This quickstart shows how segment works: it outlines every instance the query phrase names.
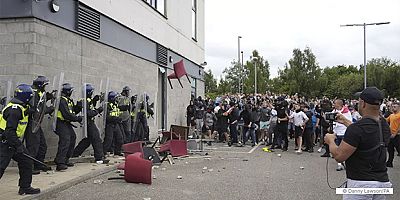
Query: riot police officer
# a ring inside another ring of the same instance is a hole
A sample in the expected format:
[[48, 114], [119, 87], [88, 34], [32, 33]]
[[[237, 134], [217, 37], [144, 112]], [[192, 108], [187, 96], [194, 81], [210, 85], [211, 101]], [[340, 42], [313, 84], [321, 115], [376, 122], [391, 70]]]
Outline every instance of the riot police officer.
[[123, 131], [124, 139], [124, 143], [128, 143], [132, 141], [131, 123], [130, 118], [131, 120], [131, 115], [130, 113], [132, 108], [131, 104], [131, 100], [129, 96], [130, 94], [130, 87], [126, 86], [122, 89], [121, 95], [118, 99], [118, 106], [121, 112], [121, 114], [120, 116], [122, 120], [121, 125], [121, 130]]
[[[99, 130], [96, 125], [94, 121], [95, 117], [103, 111], [103, 107], [94, 108], [100, 99], [100, 95], [96, 95], [92, 98], [93, 93], [95, 88], [90, 84], [86, 84], [85, 88], [86, 90], [86, 100], [87, 106], [86, 113], [87, 123], [83, 126], [87, 126], [87, 137], [82, 139], [74, 150], [73, 157], [77, 157], [81, 155], [91, 144], [95, 152], [94, 153], [95, 161], [99, 163], [103, 163], [105, 164], [109, 162], [109, 160], [104, 159], [104, 155], [102, 141]], [[83, 105], [82, 99], [79, 104]]]
[[[47, 107], [46, 102], [54, 97], [51, 93], [46, 93], [45, 87], [50, 81], [44, 76], [38, 76], [33, 82], [32, 88], [34, 93], [30, 103], [31, 107], [31, 112], [29, 116], [29, 120], [25, 135], [26, 147], [30, 155], [40, 161], [44, 161], [47, 150], [47, 146], [43, 131], [41, 127], [42, 120], [44, 115], [52, 113], [54, 110], [54, 106]], [[51, 170], [52, 168], [35, 163], [34, 162], [33, 174], [39, 174], [40, 170], [45, 171]]]
[[59, 137], [57, 153], [54, 161], [57, 165], [56, 170], [58, 171], [65, 170], [69, 167], [75, 166], [69, 160], [73, 153], [76, 141], [76, 135], [71, 122], [82, 122], [82, 116], [76, 116], [76, 114], [80, 112], [80, 108], [74, 104], [73, 99], [72, 101], [71, 95], [74, 89], [70, 83], [64, 83], [62, 86], [59, 107], [57, 114], [56, 133]]
[[122, 156], [121, 151], [121, 147], [123, 143], [123, 138], [121, 130], [119, 124], [121, 123], [120, 112], [116, 101], [117, 93], [111, 90], [108, 94], [108, 101], [106, 119], [106, 127], [105, 136], [103, 144], [103, 150], [105, 155], [110, 149], [114, 140], [114, 147], [112, 151], [113, 151], [114, 155]]
[[20, 174], [19, 185], [19, 195], [28, 194], [36, 194], [40, 193], [40, 189], [31, 187], [32, 179], [32, 160], [31, 160], [23, 154], [29, 153], [22, 143], [22, 140], [29, 120], [28, 111], [29, 108], [28, 103], [33, 96], [33, 92], [31, 86], [25, 84], [17, 85], [14, 95], [14, 97], [2, 111], [2, 116], [0, 119], [0, 133], [1, 137], [0, 148], [0, 179], [3, 175], [5, 170], [12, 159], [18, 162], [19, 174]]

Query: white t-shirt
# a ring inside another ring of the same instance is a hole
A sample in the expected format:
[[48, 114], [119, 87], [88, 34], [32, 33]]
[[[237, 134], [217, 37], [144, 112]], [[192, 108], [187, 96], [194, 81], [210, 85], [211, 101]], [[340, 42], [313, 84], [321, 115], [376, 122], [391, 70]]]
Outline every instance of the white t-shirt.
[[[333, 125], [333, 132], [338, 136], [344, 136], [347, 128], [345, 125], [337, 122], [334, 122]], [[352, 116], [350, 110], [345, 106], [340, 110], [333, 110], [334, 113], [341, 113], [347, 120], [352, 121]]]
[[295, 126], [301, 126], [303, 125], [305, 121], [309, 120], [309, 119], [303, 111], [299, 111], [301, 112], [293, 112], [291, 116], [289, 117], [293, 119], [293, 122]]

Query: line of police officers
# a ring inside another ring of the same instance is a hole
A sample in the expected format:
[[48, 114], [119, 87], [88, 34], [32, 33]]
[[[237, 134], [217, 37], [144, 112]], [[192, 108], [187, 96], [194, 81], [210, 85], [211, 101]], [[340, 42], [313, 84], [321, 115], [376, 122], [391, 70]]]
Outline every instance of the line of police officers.
[[[147, 118], [154, 113], [149, 105], [146, 111], [144, 104], [148, 105], [148, 96], [139, 105], [140, 109], [136, 110], [136, 96], [129, 97], [130, 88], [125, 86], [120, 95], [114, 91], [108, 92], [107, 102], [103, 100], [105, 95], [94, 95], [94, 87], [90, 84], [85, 84], [86, 102], [81, 99], [75, 103], [71, 97], [74, 87], [69, 83], [63, 83], [61, 90], [61, 97], [59, 97], [59, 106], [55, 117], [57, 117], [55, 132], [59, 138], [57, 153], [54, 161], [59, 172], [75, 165], [71, 162], [69, 158], [80, 156], [92, 144], [96, 163], [109, 163], [105, 156], [109, 152], [122, 157], [121, 145], [134, 141], [149, 141]], [[42, 171], [48, 171], [52, 168], [33, 161], [30, 157], [42, 162], [44, 161], [47, 149], [46, 139], [40, 125], [45, 114], [52, 114], [55, 110], [53, 105], [57, 97], [53, 94], [57, 91], [46, 92], [45, 88], [49, 81], [45, 76], [37, 76], [32, 85], [21, 84], [16, 87], [14, 96], [8, 104], [4, 105], [0, 115], [0, 180], [11, 159], [15, 160], [18, 164], [20, 178], [19, 183], [19, 195], [40, 193], [40, 189], [31, 187], [32, 174], [38, 174]], [[83, 138], [75, 148], [76, 136], [74, 129], [78, 127], [73, 122], [81, 123], [86, 118], [87, 137]], [[105, 134], [103, 141], [100, 132], [94, 121], [103, 111], [103, 106], [107, 107], [105, 119]], [[86, 112], [81, 112], [85, 102]], [[51, 101], [51, 106], [47, 106], [47, 101]]]

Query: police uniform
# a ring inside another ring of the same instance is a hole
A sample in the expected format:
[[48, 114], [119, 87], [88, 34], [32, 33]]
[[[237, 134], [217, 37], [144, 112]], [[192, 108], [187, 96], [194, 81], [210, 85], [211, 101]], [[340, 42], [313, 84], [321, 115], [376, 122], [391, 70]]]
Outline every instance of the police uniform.
[[32, 180], [32, 168], [33, 162], [25, 156], [24, 157], [23, 153], [28, 153], [27, 149], [23, 145], [22, 141], [24, 136], [25, 131], [27, 127], [29, 117], [27, 113], [28, 107], [21, 106], [23, 103], [17, 99], [12, 99], [10, 103], [2, 110], [2, 115], [0, 119], [0, 132], [1, 136], [0, 149], [0, 179], [12, 158], [14, 160], [18, 163], [19, 172], [20, 176], [19, 183], [20, 188], [30, 188]]
[[110, 150], [114, 140], [114, 147], [113, 149], [114, 155], [121, 155], [121, 147], [124, 141], [123, 140], [122, 132], [119, 125], [121, 121], [120, 114], [121, 113], [116, 103], [114, 102], [108, 102], [107, 109], [106, 124], [105, 139], [104, 137], [103, 148], [104, 154], [105, 154]]
[[131, 107], [131, 100], [129, 97], [125, 96], [121, 96], [118, 100], [118, 106], [121, 112], [120, 116], [122, 120], [122, 121], [120, 124], [121, 131], [123, 131], [124, 141], [124, 143], [128, 143], [132, 141], [132, 134], [131, 129], [132, 126], [130, 121], [131, 113], [130, 115]]
[[[42, 162], [44, 161], [47, 150], [47, 146], [43, 131], [40, 125], [42, 122], [42, 119], [38, 119], [41, 120], [36, 122], [39, 124], [38, 130], [34, 133], [33, 132], [33, 125], [34, 115], [37, 115], [36, 109], [38, 105], [40, 100], [41, 100], [45, 101], [44, 104], [46, 103], [45, 93], [39, 90], [35, 89], [33, 89], [34, 93], [34, 102], [32, 102], [33, 107], [33, 111], [31, 115], [29, 116], [29, 120], [25, 136], [26, 142], [26, 147], [30, 155], [35, 158]], [[49, 170], [42, 167], [45, 167], [39, 164], [35, 163], [34, 164], [34, 169], [37, 170], [43, 169], [42, 170], [46, 171]], [[54, 111], [53, 110], [53, 109], [46, 106], [44, 112], [44, 114], [48, 114]]]
[[[92, 145], [94, 150], [94, 156], [96, 161], [100, 161], [103, 160], [104, 156], [102, 141], [100, 137], [100, 133], [94, 121], [96, 115], [98, 115], [102, 110], [100, 106], [97, 110], [94, 108], [96, 103], [91, 99], [93, 98], [87, 98], [87, 113], [86, 111], [87, 119], [87, 137], [82, 139], [74, 150], [73, 157], [77, 157], [81, 155], [90, 145]], [[101, 109], [100, 111], [98, 110]]]
[[73, 102], [71, 98], [65, 96], [61, 96], [59, 106], [57, 113], [56, 133], [59, 137], [57, 155], [56, 153], [55, 163], [58, 165], [72, 165], [69, 163], [69, 159], [73, 154], [74, 149], [76, 141], [76, 135], [71, 122], [81, 122], [82, 118], [75, 115], [77, 109]]

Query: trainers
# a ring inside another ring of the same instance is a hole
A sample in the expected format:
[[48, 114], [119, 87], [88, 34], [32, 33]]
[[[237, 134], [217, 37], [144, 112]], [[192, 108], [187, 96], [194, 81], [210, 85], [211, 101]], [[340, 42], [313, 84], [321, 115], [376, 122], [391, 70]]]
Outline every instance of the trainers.
[[386, 165], [388, 167], [393, 168], [393, 163], [391, 162], [387, 162]]
[[99, 160], [95, 162], [98, 164], [108, 164], [110, 160], [106, 159], [102, 159], [104, 160]]
[[317, 150], [319, 154], [320, 153], [322, 152], [322, 147], [321, 147]]
[[342, 164], [340, 163], [339, 162], [336, 170], [336, 171], [340, 171], [344, 170], [344, 168]]
[[330, 155], [326, 153], [325, 153], [320, 156], [321, 157], [330, 157]]
[[73, 167], [74, 165], [75, 164], [71, 162], [67, 162], [69, 163], [66, 163], [67, 167]]
[[296, 154], [301, 154], [302, 152], [302, 150], [300, 149], [296, 151], [295, 150]]
[[38, 188], [31, 188], [33, 187], [24, 188], [20, 187], [18, 193], [19, 195], [30, 194], [38, 194], [40, 193], [40, 189]]
[[63, 171], [69, 168], [68, 167], [68, 166], [64, 164], [59, 164], [58, 166], [57, 164], [56, 171]]

